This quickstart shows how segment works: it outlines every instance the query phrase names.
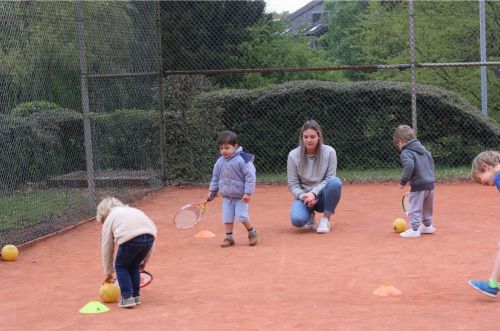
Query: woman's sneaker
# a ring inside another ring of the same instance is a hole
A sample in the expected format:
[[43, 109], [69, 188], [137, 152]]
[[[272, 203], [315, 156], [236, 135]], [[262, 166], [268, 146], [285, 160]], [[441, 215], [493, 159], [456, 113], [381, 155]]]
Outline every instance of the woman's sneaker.
[[322, 217], [320, 220], [319, 225], [317, 228], [317, 233], [328, 233], [330, 230], [330, 224], [327, 218], [326, 217]]
[[141, 303], [140, 296], [138, 296], [134, 297], [134, 298], [136, 305], [140, 305]]
[[420, 233], [423, 234], [431, 234], [435, 232], [435, 229], [433, 225], [432, 224], [429, 226], [422, 225], [420, 228]]
[[306, 223], [305, 228], [311, 230], [315, 230], [317, 227], [315, 220], [315, 211], [311, 212], [309, 221]]

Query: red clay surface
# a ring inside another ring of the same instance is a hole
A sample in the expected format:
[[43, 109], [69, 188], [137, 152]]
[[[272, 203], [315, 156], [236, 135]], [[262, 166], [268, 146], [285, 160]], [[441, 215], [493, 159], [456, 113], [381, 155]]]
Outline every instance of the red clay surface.
[[[1, 288], [0, 313], [0, 329], [7, 330], [243, 330], [493, 330], [500, 326], [500, 302], [474, 291], [467, 283], [469, 279], [489, 279], [500, 235], [499, 212], [500, 198], [495, 188], [486, 188], [474, 183], [438, 184], [436, 188], [435, 215], [436, 233], [416, 239], [404, 239], [392, 231], [392, 220], [407, 216], [401, 211], [400, 200], [403, 192], [396, 183], [345, 185], [331, 232], [323, 235], [292, 227], [288, 218], [292, 197], [285, 186], [258, 187], [250, 205], [250, 215], [259, 234], [259, 244], [254, 247], [249, 247], [246, 232], [241, 224], [235, 227], [236, 246], [222, 249], [220, 244], [224, 237], [224, 229], [221, 223], [221, 199], [209, 203], [205, 218], [198, 226], [189, 230], [177, 230], [172, 223], [173, 214], [181, 205], [205, 198], [207, 190], [198, 188], [184, 189], [168, 188], [132, 205], [147, 213], [156, 223], [159, 230], [156, 249], [148, 269], [155, 277], [152, 284], [142, 290], [142, 305], [132, 309], [119, 308], [114, 304], [106, 304], [111, 311], [97, 314], [83, 314], [78, 311], [90, 301], [99, 300], [98, 291], [103, 279], [100, 251], [100, 224], [92, 221], [46, 240], [20, 248], [19, 259], [13, 262], [0, 261]], [[390, 284], [402, 292], [401, 297], [376, 297], [372, 292], [384, 284]], [[194, 238], [200, 230], [208, 230], [217, 235], [211, 238]]]

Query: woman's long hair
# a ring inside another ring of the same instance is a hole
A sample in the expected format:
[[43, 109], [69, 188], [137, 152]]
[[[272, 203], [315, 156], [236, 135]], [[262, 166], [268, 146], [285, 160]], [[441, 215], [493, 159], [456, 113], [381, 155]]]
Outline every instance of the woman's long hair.
[[303, 133], [305, 130], [312, 129], [317, 132], [318, 136], [318, 143], [316, 149], [316, 167], [315, 171], [317, 175], [321, 169], [322, 159], [322, 154], [323, 136], [321, 128], [318, 123], [314, 120], [307, 120], [303, 125], [301, 129], [299, 141], [300, 151], [300, 162], [299, 171], [300, 175], [303, 175], [306, 167], [308, 158], [306, 148], [303, 141]]

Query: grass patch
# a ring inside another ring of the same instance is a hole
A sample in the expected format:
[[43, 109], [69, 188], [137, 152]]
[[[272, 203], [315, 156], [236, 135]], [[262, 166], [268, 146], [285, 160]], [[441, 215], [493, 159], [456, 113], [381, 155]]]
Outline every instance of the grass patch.
[[19, 228], [25, 225], [32, 224], [42, 220], [52, 219], [64, 214], [74, 213], [75, 209], [88, 204], [87, 197], [78, 190], [51, 190], [32, 190], [10, 194], [0, 194], [0, 209], [2, 212], [0, 216], [0, 230], [12, 229]]
[[[341, 180], [364, 182], [398, 182], [402, 173], [402, 168], [396, 168], [394, 169], [366, 170], [352, 170], [348, 171], [344, 170], [338, 170], [337, 175]], [[470, 167], [459, 167], [455, 168], [435, 168], [435, 179], [440, 182], [455, 181], [471, 181], [470, 171]], [[276, 174], [258, 174], [257, 177], [258, 183], [263, 184], [286, 185], [287, 181], [286, 172]]]
[[[35, 189], [9, 194], [0, 194], [0, 231], [20, 229], [38, 222], [45, 222], [69, 215], [76, 217], [81, 210], [89, 208], [87, 190], [73, 189]], [[372, 183], [381, 182], [398, 182], [403, 168], [392, 169], [353, 171], [338, 171], [337, 176], [343, 180], [357, 182]], [[435, 177], [437, 182], [458, 181], [471, 181], [469, 166], [456, 168], [436, 168]], [[287, 179], [286, 172], [275, 174], [257, 174], [258, 184], [277, 185], [287, 185]], [[115, 188], [112, 195], [124, 193], [126, 189]]]

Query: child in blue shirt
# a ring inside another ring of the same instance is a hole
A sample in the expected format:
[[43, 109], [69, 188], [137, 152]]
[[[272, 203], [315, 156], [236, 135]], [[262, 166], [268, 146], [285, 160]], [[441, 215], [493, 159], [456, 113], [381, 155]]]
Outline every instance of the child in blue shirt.
[[[487, 151], [479, 154], [473, 161], [472, 166], [471, 174], [475, 182], [476, 182], [485, 186], [496, 186], [500, 194], [500, 153], [495, 151]], [[480, 281], [470, 280], [469, 283], [473, 288], [486, 295], [491, 297], [495, 297], [499, 289], [500, 281], [500, 241], [497, 246], [497, 253], [490, 279], [485, 281]]]
[[248, 204], [255, 190], [256, 178], [256, 170], [253, 164], [254, 155], [243, 152], [243, 148], [238, 146], [238, 142], [237, 135], [230, 131], [225, 131], [220, 134], [217, 143], [220, 150], [220, 155], [214, 166], [212, 179], [210, 184], [208, 197], [212, 200], [211, 193], [219, 191], [223, 199], [223, 210], [222, 221], [225, 226], [226, 236], [220, 247], [229, 247], [235, 244], [233, 233], [234, 218], [236, 217], [238, 223], [242, 223], [248, 231], [249, 245], [253, 246], [257, 244], [258, 238], [257, 232], [253, 227], [248, 215]]

